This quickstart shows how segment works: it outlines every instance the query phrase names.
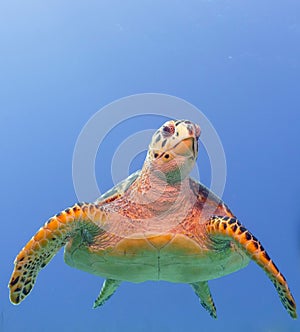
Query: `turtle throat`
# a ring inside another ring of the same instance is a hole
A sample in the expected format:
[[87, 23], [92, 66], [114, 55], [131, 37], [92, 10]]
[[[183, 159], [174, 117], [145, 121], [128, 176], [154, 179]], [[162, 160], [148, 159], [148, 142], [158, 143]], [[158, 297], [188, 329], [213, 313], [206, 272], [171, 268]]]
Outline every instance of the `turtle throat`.
[[153, 210], [162, 212], [169, 209], [172, 205], [172, 210], [176, 209], [180, 209], [189, 204], [192, 193], [190, 188], [189, 177], [174, 181], [175, 174], [169, 174], [170, 178], [166, 180], [166, 176], [157, 176], [149, 163], [145, 163], [141, 172], [141, 173], [136, 181], [133, 185], [131, 191], [132, 197], [136, 203], [146, 205]]

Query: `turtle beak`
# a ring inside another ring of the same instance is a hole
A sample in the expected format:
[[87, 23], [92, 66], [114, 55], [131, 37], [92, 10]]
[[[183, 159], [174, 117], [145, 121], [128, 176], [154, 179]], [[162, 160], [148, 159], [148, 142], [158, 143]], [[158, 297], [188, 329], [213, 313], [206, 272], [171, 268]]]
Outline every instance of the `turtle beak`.
[[192, 137], [190, 137], [188, 138], [183, 140], [177, 144], [174, 148], [174, 152], [177, 154], [185, 156], [190, 156], [193, 155], [194, 157], [197, 149], [196, 145], [198, 144], [196, 140]]

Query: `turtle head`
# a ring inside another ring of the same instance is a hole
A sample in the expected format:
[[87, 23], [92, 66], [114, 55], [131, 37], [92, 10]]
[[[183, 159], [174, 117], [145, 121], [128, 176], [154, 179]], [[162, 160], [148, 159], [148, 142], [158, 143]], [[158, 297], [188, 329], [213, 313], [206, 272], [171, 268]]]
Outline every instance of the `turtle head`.
[[198, 141], [200, 134], [200, 127], [188, 120], [171, 120], [163, 124], [156, 132], [153, 136], [149, 148], [147, 156], [147, 161], [150, 162], [151, 168], [154, 173], [160, 177], [166, 179], [168, 183], [175, 183], [184, 179], [190, 172], [194, 165], [198, 155]]

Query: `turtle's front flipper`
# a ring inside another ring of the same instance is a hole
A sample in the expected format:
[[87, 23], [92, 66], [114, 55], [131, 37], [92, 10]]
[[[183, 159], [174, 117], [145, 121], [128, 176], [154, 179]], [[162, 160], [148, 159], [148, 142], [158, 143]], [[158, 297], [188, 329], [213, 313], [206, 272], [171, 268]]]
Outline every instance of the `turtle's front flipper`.
[[213, 216], [206, 224], [206, 229], [211, 238], [217, 237], [221, 237], [233, 240], [240, 248], [264, 270], [274, 285], [278, 293], [282, 303], [292, 318], [297, 318], [296, 308], [296, 304], [285, 279], [271, 259], [259, 241], [244, 227], [240, 223], [236, 218]]
[[111, 279], [106, 279], [104, 282], [99, 295], [95, 301], [93, 307], [94, 309], [98, 307], [103, 305], [115, 292], [116, 290], [119, 286], [121, 282], [122, 281]]
[[200, 282], [192, 283], [190, 284], [198, 297], [199, 297], [201, 304], [209, 313], [211, 317], [216, 318], [217, 318], [216, 309], [207, 281], [198, 281]]
[[[13, 304], [19, 304], [30, 292], [34, 285], [37, 275], [41, 269], [45, 267], [62, 246], [63, 246], [74, 236], [83, 231], [88, 231], [91, 235], [95, 235], [100, 231], [100, 227], [96, 226], [95, 220], [100, 222], [105, 217], [95, 205], [91, 204], [76, 204], [72, 207], [65, 210], [48, 220], [31, 239], [19, 253], [14, 262], [15, 266], [9, 283], [10, 293], [10, 299]], [[94, 222], [90, 221], [92, 216]]]

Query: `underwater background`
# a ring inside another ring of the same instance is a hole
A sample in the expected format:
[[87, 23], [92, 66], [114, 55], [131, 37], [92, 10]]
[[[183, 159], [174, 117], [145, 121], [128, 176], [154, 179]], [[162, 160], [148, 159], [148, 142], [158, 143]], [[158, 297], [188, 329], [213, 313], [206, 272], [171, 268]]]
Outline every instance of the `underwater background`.
[[[69, 267], [63, 263], [63, 249], [39, 275], [32, 293], [17, 307], [9, 302], [7, 285], [12, 271], [15, 256], [36, 231], [49, 217], [77, 201], [72, 179], [72, 159], [75, 143], [84, 125], [100, 108], [122, 97], [149, 92], [167, 94], [182, 98], [199, 108], [212, 123], [222, 141], [227, 163], [227, 179], [223, 199], [246, 227], [256, 235], [286, 278], [296, 301], [300, 306], [300, 152], [300, 2], [296, 0], [258, 1], [243, 0], [153, 1], [10, 1], [0, 2], [0, 57], [1, 171], [0, 331], [8, 332], [31, 331], [233, 331], [300, 331], [300, 320], [292, 320], [285, 311], [271, 282], [256, 264], [250, 263], [247, 268], [222, 278], [210, 281], [211, 290], [217, 307], [218, 319], [214, 321], [203, 308], [189, 286], [164, 282], [148, 282], [140, 284], [123, 283], [114, 296], [101, 308], [93, 310], [92, 305], [100, 290], [103, 279]], [[139, 130], [159, 127], [166, 119], [162, 116], [143, 116], [125, 121], [112, 131], [97, 154], [96, 176], [102, 192], [114, 185], [110, 173], [111, 159], [115, 148], [127, 137]], [[209, 159], [201, 146], [198, 162], [201, 179], [207, 186], [210, 182]], [[136, 156], [130, 165], [130, 172], [141, 168], [145, 152]]]

